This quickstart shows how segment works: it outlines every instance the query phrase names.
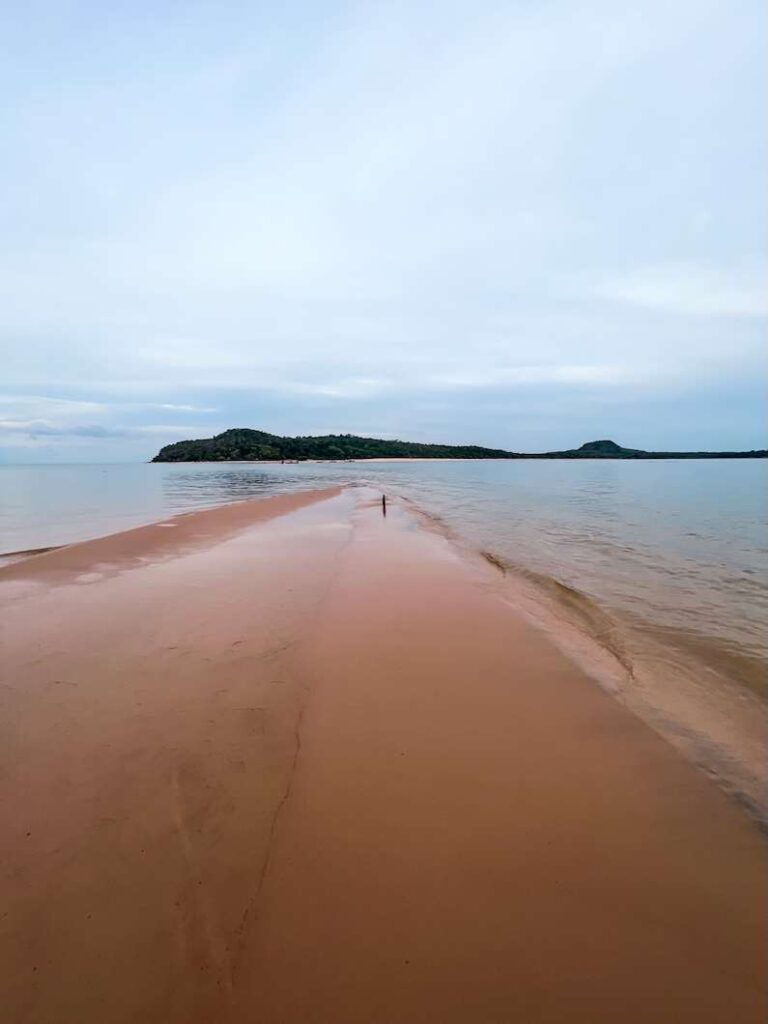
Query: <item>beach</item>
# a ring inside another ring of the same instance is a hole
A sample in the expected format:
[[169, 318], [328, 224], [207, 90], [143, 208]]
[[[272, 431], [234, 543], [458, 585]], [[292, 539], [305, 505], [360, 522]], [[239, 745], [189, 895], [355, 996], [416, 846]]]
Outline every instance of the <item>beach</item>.
[[379, 492], [338, 486], [221, 506], [20, 560], [0, 569], [4, 635], [1, 798], [3, 808], [0, 1001], [10, 1022], [145, 1022], [163, 1024], [338, 1022], [678, 1022], [756, 1024], [766, 1017], [766, 844], [754, 820], [676, 749], [603, 688], [499, 592], [497, 567], [462, 550], [397, 499], [382, 514]]

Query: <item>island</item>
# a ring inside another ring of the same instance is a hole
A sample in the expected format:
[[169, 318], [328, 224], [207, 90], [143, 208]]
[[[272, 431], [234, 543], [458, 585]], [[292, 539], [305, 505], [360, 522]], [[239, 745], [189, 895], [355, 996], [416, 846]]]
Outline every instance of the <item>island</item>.
[[623, 447], [611, 440], [600, 440], [588, 442], [574, 449], [541, 453], [522, 453], [471, 445], [449, 445], [387, 440], [345, 434], [335, 435], [285, 437], [250, 428], [231, 428], [211, 438], [179, 441], [164, 446], [151, 462], [266, 461], [270, 462], [301, 461], [340, 461], [382, 459], [664, 459], [768, 458], [768, 449], [715, 452], [704, 451], [688, 452], [663, 451], [655, 452]]

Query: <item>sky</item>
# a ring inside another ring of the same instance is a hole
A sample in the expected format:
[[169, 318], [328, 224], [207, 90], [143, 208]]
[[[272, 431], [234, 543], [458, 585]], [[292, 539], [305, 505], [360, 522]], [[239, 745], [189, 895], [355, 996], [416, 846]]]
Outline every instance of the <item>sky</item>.
[[534, 451], [571, 447], [599, 437], [647, 449], [748, 449], [767, 446], [765, 376], [768, 83], [764, 0], [513, 0], [241, 3], [158, 0], [113, 4], [31, 0], [2, 6], [0, 77], [0, 345], [0, 461], [130, 461], [150, 458], [161, 445], [242, 425], [281, 434], [347, 433]]

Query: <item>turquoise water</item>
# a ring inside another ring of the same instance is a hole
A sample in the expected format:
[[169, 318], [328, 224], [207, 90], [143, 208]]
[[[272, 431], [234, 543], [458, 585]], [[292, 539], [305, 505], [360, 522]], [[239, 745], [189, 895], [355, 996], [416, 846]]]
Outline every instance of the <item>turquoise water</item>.
[[545, 589], [588, 628], [596, 628], [631, 653], [647, 637], [664, 644], [671, 657], [700, 664], [754, 690], [764, 685], [768, 655], [768, 535], [765, 524], [768, 489], [768, 460], [629, 462], [623, 461], [520, 461], [301, 464], [297, 465], [199, 464], [0, 466], [0, 553], [11, 552], [74, 542], [118, 531], [177, 513], [237, 500], [339, 482], [368, 483], [392, 497], [406, 497], [467, 544], [492, 556], [502, 567]]

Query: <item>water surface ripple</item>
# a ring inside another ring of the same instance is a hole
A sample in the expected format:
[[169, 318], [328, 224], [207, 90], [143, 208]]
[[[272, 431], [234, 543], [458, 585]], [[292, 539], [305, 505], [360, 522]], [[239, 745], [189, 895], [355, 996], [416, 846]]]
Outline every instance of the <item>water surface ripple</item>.
[[85, 539], [215, 504], [344, 481], [370, 484], [393, 496], [402, 495], [434, 515], [466, 542], [543, 585], [562, 586], [610, 618], [630, 656], [647, 640], [674, 658], [714, 671], [754, 692], [765, 688], [768, 657], [768, 538], [765, 521], [768, 468], [767, 460], [673, 461], [658, 462], [584, 461], [492, 461], [270, 464], [190, 464], [1, 466], [0, 552], [28, 550]]

